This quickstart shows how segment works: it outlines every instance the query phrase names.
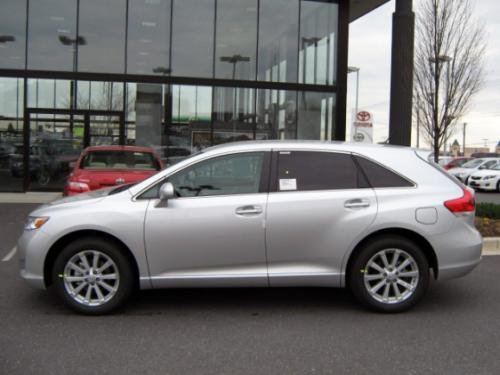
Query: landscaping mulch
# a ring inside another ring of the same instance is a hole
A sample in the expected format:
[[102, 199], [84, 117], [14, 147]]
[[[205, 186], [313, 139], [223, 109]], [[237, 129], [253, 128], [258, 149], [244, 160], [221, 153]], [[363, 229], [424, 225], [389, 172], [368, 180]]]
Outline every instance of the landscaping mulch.
[[476, 227], [479, 231], [483, 237], [500, 237], [500, 219], [494, 219], [483, 217], [476, 217], [475, 222]]

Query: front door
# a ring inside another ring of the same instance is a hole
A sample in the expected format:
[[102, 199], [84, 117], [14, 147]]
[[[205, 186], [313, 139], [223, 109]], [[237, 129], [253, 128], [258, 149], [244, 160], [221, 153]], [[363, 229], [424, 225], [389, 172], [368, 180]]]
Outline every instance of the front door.
[[267, 187], [265, 182], [269, 163], [266, 152], [251, 152], [215, 157], [186, 168], [169, 177], [168, 181], [174, 185], [177, 197], [166, 202], [161, 202], [157, 199], [151, 199], [147, 211], [145, 225], [145, 242], [153, 287], [176, 287], [197, 285], [201, 287], [230, 285], [249, 286], [268, 286], [265, 250], [265, 236], [264, 221], [266, 213]]
[[122, 111], [78, 110], [28, 108], [26, 112], [27, 125], [24, 129], [23, 142], [16, 146], [16, 150], [10, 159], [10, 172], [12, 176], [17, 176], [24, 179], [24, 190], [47, 191], [62, 191], [74, 164], [78, 159], [82, 150], [86, 147], [93, 145], [113, 145], [125, 143], [125, 134], [124, 115]]

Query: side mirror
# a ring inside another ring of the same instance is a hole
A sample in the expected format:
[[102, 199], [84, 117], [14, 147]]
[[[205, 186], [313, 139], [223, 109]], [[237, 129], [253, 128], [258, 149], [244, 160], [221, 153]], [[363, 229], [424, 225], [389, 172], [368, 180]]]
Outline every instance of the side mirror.
[[162, 201], [166, 201], [170, 199], [175, 197], [175, 190], [173, 184], [169, 182], [165, 182], [167, 183], [162, 184], [159, 193], [161, 202]]

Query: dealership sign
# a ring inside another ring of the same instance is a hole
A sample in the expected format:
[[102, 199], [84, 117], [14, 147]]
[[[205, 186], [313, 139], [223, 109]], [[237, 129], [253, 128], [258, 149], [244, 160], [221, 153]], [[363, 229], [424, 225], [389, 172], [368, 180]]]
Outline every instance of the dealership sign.
[[352, 141], [356, 142], [373, 143], [373, 116], [371, 112], [361, 110], [353, 114], [353, 120], [351, 131], [351, 135]]

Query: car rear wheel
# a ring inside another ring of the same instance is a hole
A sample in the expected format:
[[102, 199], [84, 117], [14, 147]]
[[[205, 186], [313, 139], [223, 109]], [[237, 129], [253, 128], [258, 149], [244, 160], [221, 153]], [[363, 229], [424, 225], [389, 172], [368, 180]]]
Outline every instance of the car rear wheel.
[[132, 267], [120, 248], [115, 243], [98, 238], [89, 237], [76, 240], [67, 245], [58, 256], [55, 261], [52, 274], [55, 290], [68, 306], [77, 312], [92, 315], [106, 314], [114, 310], [123, 304], [131, 294], [134, 284]]
[[429, 283], [429, 268], [427, 260], [421, 249], [415, 244], [404, 237], [394, 236], [387, 236], [378, 238], [363, 246], [356, 256], [351, 265], [348, 276], [349, 286], [354, 295], [362, 304], [374, 310], [384, 312], [402, 312], [414, 306], [424, 295]]
[[496, 192], [500, 192], [500, 181], [498, 181], [496, 187]]

